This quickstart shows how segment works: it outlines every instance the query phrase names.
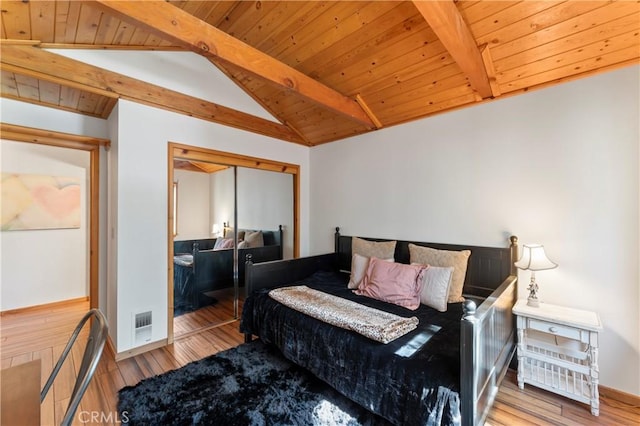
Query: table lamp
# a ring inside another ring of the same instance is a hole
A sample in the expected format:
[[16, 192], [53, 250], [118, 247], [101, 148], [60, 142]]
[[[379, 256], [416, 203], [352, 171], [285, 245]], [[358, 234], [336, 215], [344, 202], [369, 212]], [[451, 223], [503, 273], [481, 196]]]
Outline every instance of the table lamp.
[[537, 307], [539, 306], [539, 300], [537, 296], [538, 288], [535, 278], [535, 271], [544, 270], [556, 268], [558, 265], [547, 258], [543, 246], [538, 244], [525, 244], [523, 247], [523, 252], [521, 257], [514, 265], [519, 269], [531, 271], [531, 277], [528, 289], [530, 291], [527, 303], [528, 306]]

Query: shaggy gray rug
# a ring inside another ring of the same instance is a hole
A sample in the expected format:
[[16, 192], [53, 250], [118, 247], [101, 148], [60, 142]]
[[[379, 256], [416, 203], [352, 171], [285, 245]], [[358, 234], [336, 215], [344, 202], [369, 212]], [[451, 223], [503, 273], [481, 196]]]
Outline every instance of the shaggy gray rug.
[[137, 385], [123, 388], [119, 392], [118, 413], [132, 425], [355, 425], [381, 426], [389, 423], [349, 400], [303, 369], [287, 361], [277, 350], [258, 341], [254, 341], [189, 364], [181, 368], [142, 381]]

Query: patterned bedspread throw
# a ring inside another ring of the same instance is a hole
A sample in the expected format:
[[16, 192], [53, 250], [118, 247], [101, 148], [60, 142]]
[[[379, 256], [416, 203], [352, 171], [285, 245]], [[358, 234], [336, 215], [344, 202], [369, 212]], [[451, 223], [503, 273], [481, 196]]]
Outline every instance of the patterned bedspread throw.
[[407, 318], [373, 308], [301, 285], [301, 286], [286, 287], [275, 289], [269, 292], [270, 297], [291, 308], [332, 325], [357, 332], [370, 339], [386, 344], [415, 329], [418, 324], [418, 319], [414, 317]]

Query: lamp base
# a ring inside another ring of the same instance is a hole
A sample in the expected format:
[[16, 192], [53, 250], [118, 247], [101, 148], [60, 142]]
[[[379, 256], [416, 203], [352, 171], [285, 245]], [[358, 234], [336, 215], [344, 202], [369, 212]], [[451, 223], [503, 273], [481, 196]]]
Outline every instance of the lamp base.
[[539, 307], [539, 301], [536, 297], [535, 299], [530, 297], [527, 300], [527, 305], [533, 307]]
[[539, 307], [539, 300], [537, 296], [538, 288], [538, 286], [535, 279], [535, 271], [531, 271], [531, 276], [530, 283], [528, 289], [530, 293], [528, 298], [527, 305], [533, 307]]

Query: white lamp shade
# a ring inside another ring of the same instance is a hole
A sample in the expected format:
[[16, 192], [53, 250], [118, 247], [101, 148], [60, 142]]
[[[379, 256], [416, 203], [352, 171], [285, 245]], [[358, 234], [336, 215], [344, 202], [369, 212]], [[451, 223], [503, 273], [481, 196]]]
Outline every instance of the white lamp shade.
[[534, 271], [552, 269], [559, 266], [547, 258], [544, 249], [542, 245], [537, 244], [525, 245], [523, 247], [523, 252], [521, 257], [515, 264], [516, 267], [520, 269]]

